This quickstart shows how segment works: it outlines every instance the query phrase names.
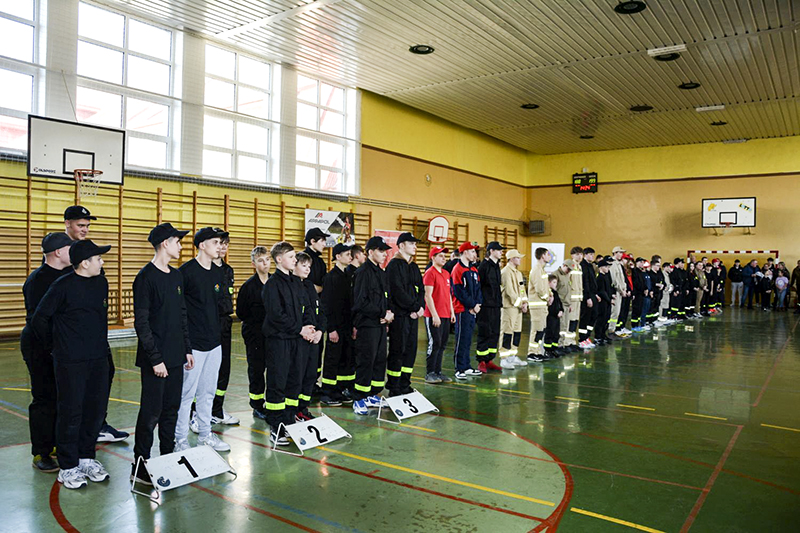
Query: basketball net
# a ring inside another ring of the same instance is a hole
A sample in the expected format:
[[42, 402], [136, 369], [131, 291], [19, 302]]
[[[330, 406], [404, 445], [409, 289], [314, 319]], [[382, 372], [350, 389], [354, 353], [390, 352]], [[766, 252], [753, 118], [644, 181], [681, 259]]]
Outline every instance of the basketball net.
[[76, 198], [78, 202], [83, 198], [96, 197], [103, 172], [102, 170], [86, 169], [75, 169], [73, 173], [76, 182], [77, 194]]
[[714, 235], [717, 236], [723, 236], [729, 233], [732, 226], [732, 224], [730, 223], [722, 223], [723, 227], [722, 229], [714, 228]]

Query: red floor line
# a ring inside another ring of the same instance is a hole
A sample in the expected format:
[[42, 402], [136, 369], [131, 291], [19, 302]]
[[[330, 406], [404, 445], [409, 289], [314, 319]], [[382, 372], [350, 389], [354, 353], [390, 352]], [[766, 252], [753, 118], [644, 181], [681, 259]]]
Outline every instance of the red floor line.
[[52, 514], [57, 522], [66, 533], [80, 533], [66, 518], [60, 505], [59, 495], [61, 484], [56, 480], [55, 480], [50, 492], [49, 499], [49, 503]]
[[[624, 477], [630, 478], [643, 481], [669, 485], [700, 491], [702, 488], [675, 482], [661, 480], [601, 469], [593, 467], [562, 462], [518, 453], [505, 451], [443, 438], [426, 435], [404, 430], [370, 424], [332, 415], [326, 415], [333, 419], [343, 420], [347, 422], [370, 427], [412, 435], [416, 437], [448, 443], [491, 452], [525, 459], [562, 465], [571, 468], [575, 468]], [[506, 431], [494, 426], [490, 426], [495, 429]], [[466, 420], [456, 417], [448, 417], [462, 420]]]
[[25, 420], [29, 420], [30, 419], [26, 416], [16, 412], [8, 409], [4, 407], [0, 406], [0, 410], [4, 411], [5, 412], [21, 418]]
[[699, 496], [682, 527], [679, 533], [687, 533], [690, 529], [695, 519], [700, 511], [727, 459], [734, 446], [737, 439], [742, 430], [743, 426], [739, 425], [730, 440], [717, 465], [708, 480], [704, 489]]
[[774, 362], [774, 363], [755, 401], [752, 405], [752, 407], [757, 407], [761, 400], [779, 364], [782, 360], [786, 349], [793, 335], [799, 321], [800, 323], [800, 317], [795, 322], [780, 351]]
[[[318, 460], [304, 455], [303, 459], [334, 468], [353, 474], [403, 487], [467, 504], [530, 520], [543, 521], [543, 518], [538, 517], [499, 507], [494, 506], [448, 494], [406, 483], [389, 479], [369, 473], [363, 472], [329, 462], [325, 460]], [[270, 446], [248, 439], [225, 433], [225, 438], [232, 438], [258, 446], [267, 449], [271, 449]]]
[[0, 445], [0, 449], [15, 447], [20, 446], [29, 445], [32, 443], [29, 441], [25, 442], [12, 444]]

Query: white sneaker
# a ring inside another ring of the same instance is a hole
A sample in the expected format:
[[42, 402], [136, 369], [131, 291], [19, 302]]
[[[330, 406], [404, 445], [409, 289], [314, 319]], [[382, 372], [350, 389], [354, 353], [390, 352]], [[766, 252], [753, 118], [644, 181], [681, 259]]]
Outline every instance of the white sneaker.
[[231, 450], [231, 446], [222, 441], [218, 438], [216, 434], [211, 433], [205, 438], [198, 438], [198, 445], [206, 445], [212, 447], [215, 451], [220, 452], [226, 452]]
[[192, 432], [196, 434], [199, 434], [199, 425], [196, 413], [192, 415], [190, 422], [189, 427]]
[[67, 470], [61, 469], [59, 472], [57, 479], [59, 483], [63, 484], [65, 488], [72, 489], [78, 489], [87, 485], [86, 476], [83, 470], [78, 466]]
[[467, 376], [474, 376], [472, 377], [478, 376], [482, 376], [483, 374], [480, 370], [471, 368], [469, 368], [463, 373]]
[[109, 475], [100, 462], [94, 459], [83, 458], [79, 460], [79, 468], [90, 481], [95, 482], [102, 482], [109, 479]]
[[627, 328], [623, 328], [622, 331], [628, 335], [632, 335], [632, 331], [631, 330]]
[[388, 405], [385, 399], [377, 395], [373, 395], [364, 399], [365, 406], [368, 408], [378, 408], [382, 405], [384, 406]]
[[514, 359], [511, 361], [517, 366], [521, 367], [525, 367], [527, 366], [527, 362], [522, 360], [516, 355], [515, 355], [510, 358]]
[[240, 420], [236, 417], [230, 414], [223, 410], [223, 417], [219, 418], [214, 416], [211, 417], [211, 424], [235, 425], [240, 425]]
[[502, 358], [500, 362], [500, 367], [504, 369], [514, 369], [516, 368], [516, 364], [511, 360], [513, 356], [509, 356], [509, 357]]
[[173, 452], [179, 452], [184, 451], [190, 448], [191, 447], [187, 439], [182, 439], [184, 440], [177, 441], [175, 442]]

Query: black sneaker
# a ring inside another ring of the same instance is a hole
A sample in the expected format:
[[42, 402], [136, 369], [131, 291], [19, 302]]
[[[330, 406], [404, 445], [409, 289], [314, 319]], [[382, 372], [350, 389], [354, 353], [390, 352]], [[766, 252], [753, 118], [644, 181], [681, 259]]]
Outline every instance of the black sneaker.
[[330, 407], [334, 407], [341, 406], [342, 402], [335, 398], [327, 395], [323, 395], [320, 399], [320, 402], [324, 405]]
[[307, 407], [305, 407], [300, 411], [297, 413], [302, 416], [306, 421], [308, 420], [312, 420], [316, 418], [315, 416], [311, 414]]
[[263, 408], [254, 408], [253, 410], [253, 414], [254, 418], [260, 419], [266, 421], [268, 416], [266, 410]]
[[437, 376], [441, 381], [443, 383], [447, 383], [452, 382], [452, 379], [448, 376], [445, 375], [440, 372], [435, 374], [437, 375]]
[[527, 361], [530, 362], [536, 363], [541, 362], [545, 360], [543, 356], [539, 354], [530, 353], [527, 357]]
[[351, 390], [349, 389], [345, 389], [341, 391], [339, 399], [343, 404], [351, 404], [354, 402], [354, 398]]
[[41, 472], [52, 473], [59, 471], [59, 464], [51, 456], [47, 455], [45, 456], [37, 455], [33, 457], [32, 466]]
[[284, 428], [280, 428], [280, 432], [274, 429], [271, 430], [270, 435], [270, 442], [279, 446], [289, 446], [290, 443], [288, 437], [286, 436], [286, 432]]
[[111, 442], [119, 442], [124, 440], [129, 437], [129, 433], [124, 431], [117, 430], [108, 424], [104, 424], [98, 436], [97, 441], [98, 443]]
[[140, 462], [137, 470], [136, 463], [132, 463], [131, 467], [131, 471], [130, 480], [135, 483], [138, 483], [146, 485], [151, 486], [153, 485], [148, 472], [144, 463], [145, 462]]

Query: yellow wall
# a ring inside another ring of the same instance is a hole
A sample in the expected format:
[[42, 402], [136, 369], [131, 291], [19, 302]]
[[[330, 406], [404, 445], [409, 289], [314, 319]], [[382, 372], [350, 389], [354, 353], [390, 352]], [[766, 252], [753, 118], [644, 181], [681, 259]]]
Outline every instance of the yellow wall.
[[754, 140], [738, 144], [711, 143], [623, 150], [600, 151], [542, 156], [529, 154], [526, 184], [531, 186], [565, 184], [571, 183], [572, 174], [581, 172], [584, 167], [591, 172], [598, 172], [599, 184], [623, 181], [653, 180], [696, 177], [748, 175], [800, 171], [800, 136], [782, 138]]

